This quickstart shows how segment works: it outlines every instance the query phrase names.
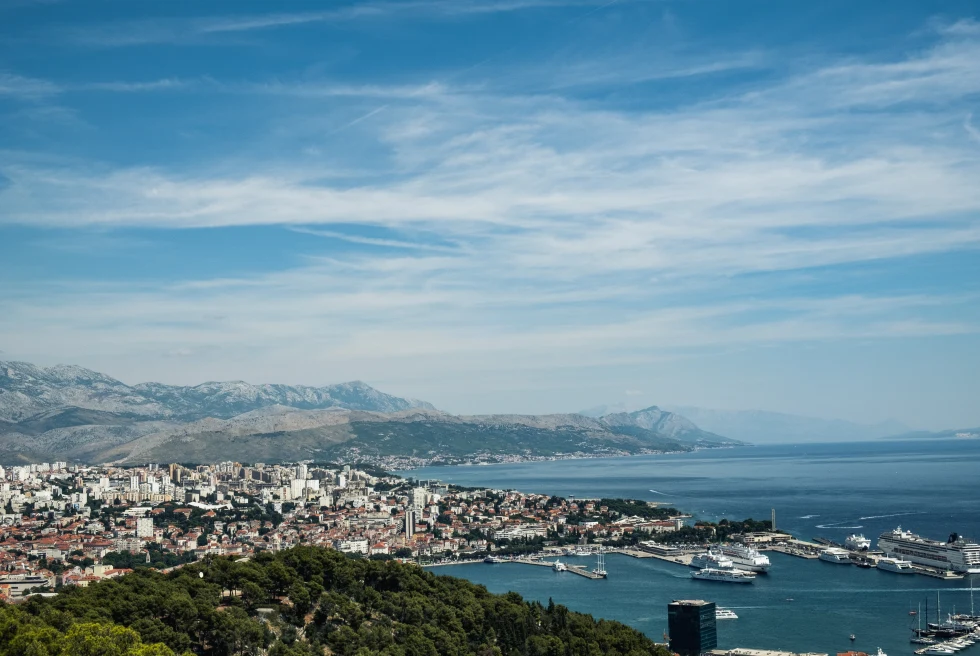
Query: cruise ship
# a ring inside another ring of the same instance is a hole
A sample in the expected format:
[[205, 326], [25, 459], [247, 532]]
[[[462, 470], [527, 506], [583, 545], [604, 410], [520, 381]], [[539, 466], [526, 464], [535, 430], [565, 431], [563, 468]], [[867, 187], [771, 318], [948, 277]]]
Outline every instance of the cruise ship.
[[770, 561], [768, 557], [755, 549], [741, 544], [733, 544], [720, 547], [721, 553], [733, 561], [736, 568], [752, 572], [761, 573], [767, 573], [770, 567]]
[[861, 534], [852, 534], [845, 539], [844, 546], [845, 548], [858, 551], [866, 551], [870, 549], [872, 541]]
[[756, 577], [755, 573], [744, 571], [738, 569], [726, 570], [707, 568], [691, 572], [691, 577], [698, 580], [712, 581], [744, 584], [753, 583]]
[[878, 548], [888, 556], [901, 557], [913, 563], [961, 573], [980, 574], [980, 544], [965, 539], [953, 533], [945, 543], [924, 538], [899, 527], [894, 530], [880, 535], [878, 541]]
[[851, 564], [850, 555], [847, 550], [838, 548], [827, 548], [819, 554], [819, 559], [823, 561], [838, 564]]
[[733, 560], [720, 553], [708, 550], [708, 552], [694, 556], [691, 561], [690, 566], [697, 569], [713, 568], [716, 569], [734, 569], [735, 567]]

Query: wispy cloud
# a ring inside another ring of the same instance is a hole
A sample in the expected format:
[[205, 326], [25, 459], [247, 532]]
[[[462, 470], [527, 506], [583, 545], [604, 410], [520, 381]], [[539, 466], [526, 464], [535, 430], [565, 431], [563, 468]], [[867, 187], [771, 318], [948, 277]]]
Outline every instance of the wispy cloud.
[[613, 4], [607, 0], [408, 0], [404, 2], [377, 2], [360, 3], [328, 10], [303, 12], [229, 15], [183, 19], [160, 18], [155, 20], [121, 21], [61, 29], [49, 34], [51, 38], [69, 41], [77, 45], [102, 48], [123, 47], [161, 43], [190, 43], [199, 42], [211, 36], [231, 35], [314, 23], [341, 23], [369, 19], [388, 19], [411, 20], [466, 17], [538, 9], [570, 7], [596, 8]]
[[43, 99], [57, 94], [60, 90], [56, 85], [44, 80], [20, 76], [9, 73], [0, 73], [0, 96], [8, 96], [32, 100]]
[[[980, 40], [968, 22], [933, 31], [933, 45], [898, 56], [805, 60], [778, 67], [768, 51], [671, 54], [654, 62], [630, 48], [533, 66], [488, 65], [478, 79], [428, 72], [355, 84], [307, 76], [262, 79], [80, 83], [47, 86], [19, 78], [8, 84], [24, 97], [47, 97], [73, 89], [124, 93], [178, 90], [246, 96], [252, 114], [228, 150], [171, 166], [47, 160], [0, 151], [0, 168], [10, 183], [0, 190], [0, 226], [48, 227], [72, 238], [92, 230], [279, 227], [308, 236], [303, 256], [269, 270], [158, 281], [39, 280], [18, 290], [1, 289], [0, 341], [23, 353], [36, 344], [56, 344], [67, 352], [194, 354], [181, 367], [232, 366], [239, 361], [289, 377], [283, 363], [299, 362], [334, 379], [424, 371], [463, 380], [473, 372], [557, 370], [568, 365], [617, 367], [762, 345], [974, 335], [980, 330], [977, 298], [959, 289], [933, 295], [860, 287], [856, 293], [814, 284], [830, 269], [869, 268], [909, 259], [980, 251], [980, 139], [971, 117], [979, 87]], [[156, 25], [162, 39], [245, 32], [326, 19], [329, 12]], [[681, 78], [709, 91], [664, 104], [606, 101], [603, 91]], [[426, 5], [426, 11], [513, 11], [550, 2], [506, 4]], [[697, 84], [716, 72], [767, 70], [747, 85]], [[614, 386], [619, 391], [648, 384], [634, 379]], [[373, 4], [362, 11], [403, 11]]]

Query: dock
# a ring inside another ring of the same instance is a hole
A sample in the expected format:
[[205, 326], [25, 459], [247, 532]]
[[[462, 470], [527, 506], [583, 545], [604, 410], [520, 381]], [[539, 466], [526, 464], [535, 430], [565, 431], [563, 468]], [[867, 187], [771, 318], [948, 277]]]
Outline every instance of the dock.
[[813, 550], [787, 544], [785, 545], [774, 545], [765, 550], [775, 552], [806, 559], [819, 559], [819, 554], [814, 552]]
[[[567, 565], [565, 571], [584, 577], [591, 580], [601, 580], [607, 577], [594, 574], [588, 570], [586, 565]], [[503, 560], [502, 563], [515, 563], [552, 568], [555, 562], [550, 561], [523, 559]]]

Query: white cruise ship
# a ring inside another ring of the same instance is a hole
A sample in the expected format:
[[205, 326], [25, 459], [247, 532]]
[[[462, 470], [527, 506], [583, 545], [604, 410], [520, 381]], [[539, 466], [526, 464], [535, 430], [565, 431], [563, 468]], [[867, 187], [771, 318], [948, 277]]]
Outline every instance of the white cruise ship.
[[756, 577], [755, 573], [739, 570], [740, 569], [724, 570], [707, 568], [691, 572], [691, 577], [698, 580], [745, 584], [749, 583], [753, 583]]
[[880, 570], [903, 574], [914, 574], [915, 572], [912, 562], [898, 558], [883, 557], [879, 559], [876, 566]]
[[733, 544], [731, 545], [725, 545], [720, 547], [721, 553], [733, 561], [736, 568], [752, 572], [763, 573], [767, 573], [770, 567], [770, 561], [768, 557], [757, 550], [748, 546], [740, 544]]
[[836, 564], [851, 564], [850, 555], [847, 550], [838, 548], [827, 548], [819, 554], [819, 559], [828, 562]]
[[720, 608], [716, 608], [716, 620], [727, 619], [738, 619], [737, 614], [733, 611], [729, 609]]
[[980, 544], [965, 539], [953, 533], [946, 543], [924, 538], [898, 527], [894, 530], [880, 535], [878, 541], [878, 549], [893, 557], [901, 557], [916, 564], [963, 573], [980, 574]]
[[697, 569], [713, 568], [716, 569], [734, 569], [735, 567], [733, 560], [720, 553], [708, 550], [708, 552], [694, 556], [691, 561], [690, 566]]
[[861, 534], [852, 534], [845, 539], [844, 546], [845, 548], [858, 551], [866, 551], [870, 549], [872, 541]]

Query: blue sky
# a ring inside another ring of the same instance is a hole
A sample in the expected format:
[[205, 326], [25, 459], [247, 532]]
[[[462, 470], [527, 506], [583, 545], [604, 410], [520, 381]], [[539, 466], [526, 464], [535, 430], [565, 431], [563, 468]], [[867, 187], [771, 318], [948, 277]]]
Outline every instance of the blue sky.
[[827, 2], [476, 0], [343, 3], [151, 2], [12, 2], [0, 3], [0, 358], [87, 365], [131, 383], [150, 380], [187, 384], [219, 379], [316, 384], [362, 379], [392, 393], [420, 397], [453, 412], [559, 412], [618, 402], [773, 410], [872, 422], [894, 417], [917, 428], [980, 425], [980, 31], [977, 2]]

